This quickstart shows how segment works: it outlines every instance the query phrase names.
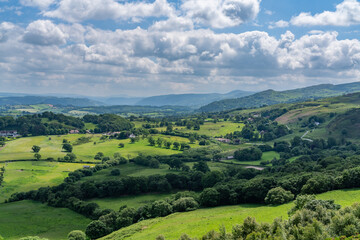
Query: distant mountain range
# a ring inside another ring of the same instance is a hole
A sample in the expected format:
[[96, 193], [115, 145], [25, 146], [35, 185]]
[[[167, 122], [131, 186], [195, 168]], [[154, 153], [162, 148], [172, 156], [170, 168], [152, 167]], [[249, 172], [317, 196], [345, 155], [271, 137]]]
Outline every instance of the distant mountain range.
[[238, 90], [223, 94], [216, 93], [204, 94], [174, 94], [168, 95], [156, 96], [145, 98], [137, 102], [136, 105], [149, 106], [162, 106], [166, 105], [173, 106], [187, 106], [197, 108], [203, 106], [212, 102], [221, 100], [226, 99], [237, 98], [247, 96], [254, 94], [254, 92], [250, 92]]
[[76, 97], [78, 96], [70, 97], [65, 97], [61, 96], [57, 97], [37, 96], [24, 94], [0, 93], [0, 105], [19, 105], [40, 104], [44, 103], [56, 105], [69, 106], [69, 105], [82, 107], [87, 106], [103, 106], [101, 105], [110, 106], [116, 105], [145, 106], [183, 106], [195, 109], [215, 101], [246, 96], [253, 94], [255, 92], [249, 92], [238, 90], [223, 94], [216, 93], [206, 94], [176, 94], [156, 96], [144, 98], [134, 97]]
[[222, 111], [235, 109], [240, 108], [251, 108], [258, 107], [266, 105], [272, 105], [282, 103], [288, 103], [304, 101], [310, 99], [316, 99], [341, 95], [360, 91], [360, 82], [355, 82], [353, 83], [336, 85], [328, 84], [324, 84], [303, 88], [296, 89], [292, 90], [282, 91], [267, 90], [262, 92], [256, 93], [252, 95], [239, 98], [222, 100], [213, 102], [200, 108], [199, 111], [204, 112], [218, 112]]
[[63, 98], [59, 97], [37, 96], [5, 96], [1, 94], [0, 95], [0, 106], [3, 105], [25, 105], [46, 104], [56, 105], [67, 106], [74, 106], [78, 107], [93, 106], [97, 106], [104, 105], [103, 103], [92, 100], [85, 98]]
[[251, 108], [282, 103], [288, 103], [304, 101], [310, 99], [316, 99], [341, 95], [360, 91], [360, 82], [336, 85], [328, 84], [323, 84], [304, 88], [300, 88], [292, 90], [282, 91], [268, 90], [256, 93], [238, 90], [223, 94], [218, 93], [202, 94], [175, 94], [156, 96], [143, 98], [135, 97], [82, 97], [78, 96], [70, 97], [65, 97], [65, 95], [59, 95], [58, 97], [50, 96], [39, 96], [24, 94], [0, 93], [0, 105], [21, 105], [48, 104], [64, 106], [85, 107], [108, 106], [142, 106], [138, 110], [144, 111], [144, 107], [176, 106], [180, 106], [202, 112], [216, 112], [242, 108]]

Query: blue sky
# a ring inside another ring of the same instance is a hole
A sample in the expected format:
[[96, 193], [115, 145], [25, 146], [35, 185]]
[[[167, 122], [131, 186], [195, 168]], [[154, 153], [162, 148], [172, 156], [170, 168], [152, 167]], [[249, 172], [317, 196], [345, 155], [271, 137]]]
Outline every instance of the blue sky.
[[235, 89], [257, 91], [269, 89], [283, 90], [323, 83], [342, 83], [358, 81], [360, 74], [360, 2], [356, 0], [212, 0], [160, 0], [138, 1], [114, 0], [0, 0], [0, 92], [65, 93], [99, 96], [144, 96], [175, 93], [188, 93], [227, 92]]

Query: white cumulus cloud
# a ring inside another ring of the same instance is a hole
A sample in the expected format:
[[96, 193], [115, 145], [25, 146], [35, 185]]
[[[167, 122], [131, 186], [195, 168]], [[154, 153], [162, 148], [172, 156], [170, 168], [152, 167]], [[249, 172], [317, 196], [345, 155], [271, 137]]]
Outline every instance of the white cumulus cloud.
[[269, 27], [269, 29], [280, 28], [284, 28], [289, 27], [289, 22], [282, 20], [275, 22], [270, 24]]
[[231, 33], [218, 33], [209, 29], [184, 28], [184, 30], [164, 31], [154, 26], [148, 29], [137, 28], [128, 30], [103, 30], [89, 26], [85, 27], [79, 24], [56, 24], [48, 20], [39, 20], [29, 24], [26, 28], [9, 23], [0, 23], [0, 33], [8, 39], [0, 42], [0, 89], [46, 89], [45, 82], [51, 86], [56, 86], [59, 91], [75, 92], [80, 93], [83, 89], [89, 90], [89, 94], [116, 94], [122, 91], [131, 94], [154, 94], [166, 91], [173, 92], [172, 86], [178, 86], [185, 91], [200, 89], [207, 91], [219, 90], [219, 86], [235, 88], [261, 83], [262, 88], [271, 87], [298, 86], [310, 83], [315, 79], [320, 82], [328, 82], [330, 78], [339, 82], [346, 82], [358, 79], [360, 72], [360, 43], [359, 39], [345, 40], [338, 39], [338, 33], [315, 31], [297, 38], [291, 31], [287, 31], [280, 37], [275, 37], [261, 31], [250, 31], [237, 34]]
[[48, 17], [57, 18], [72, 22], [79, 22], [87, 20], [103, 20], [107, 19], [122, 20], [150, 17], [159, 17], [172, 15], [174, 10], [172, 6], [165, 0], [156, 0], [152, 3], [144, 2], [130, 2], [120, 3], [114, 0], [60, 0], [58, 8], [54, 10], [45, 12], [44, 15]]
[[253, 20], [257, 17], [260, 9], [260, 4], [261, 0], [194, 0], [184, 0], [181, 9], [185, 12], [187, 17], [191, 18], [195, 22], [201, 25], [209, 26], [215, 28], [223, 28], [236, 26], [248, 21]]
[[347, 26], [356, 25], [360, 24], [360, 3], [356, 0], [346, 0], [336, 6], [336, 11], [332, 12], [330, 11], [326, 11], [313, 15], [310, 13], [301, 13], [300, 15], [296, 16], [291, 19], [291, 24], [298, 26]]
[[66, 43], [66, 39], [68, 38], [68, 35], [62, 31], [59, 27], [48, 20], [38, 20], [29, 24], [25, 31], [23, 38], [24, 42], [36, 45], [61, 45]]

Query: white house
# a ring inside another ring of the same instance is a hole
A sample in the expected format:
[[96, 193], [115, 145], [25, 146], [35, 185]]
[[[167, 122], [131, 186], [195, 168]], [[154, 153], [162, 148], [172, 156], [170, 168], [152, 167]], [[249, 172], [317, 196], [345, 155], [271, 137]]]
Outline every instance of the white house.
[[0, 132], [0, 136], [3, 137], [16, 137], [20, 136], [16, 130], [3, 130], [1, 131]]

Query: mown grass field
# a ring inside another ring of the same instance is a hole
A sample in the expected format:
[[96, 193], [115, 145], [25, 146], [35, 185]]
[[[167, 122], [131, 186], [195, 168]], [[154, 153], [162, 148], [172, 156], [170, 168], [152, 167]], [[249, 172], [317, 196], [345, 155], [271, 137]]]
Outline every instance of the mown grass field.
[[280, 158], [280, 154], [274, 151], [269, 151], [271, 152], [264, 152], [262, 156], [261, 160], [255, 161], [239, 161], [234, 159], [230, 160], [223, 160], [223, 162], [229, 163], [240, 164], [247, 165], [260, 166], [262, 161], [270, 161], [274, 159], [275, 158], [279, 159]]
[[[129, 240], [155, 239], [157, 236], [162, 235], [168, 240], [178, 239], [184, 232], [193, 237], [200, 237], [210, 230], [218, 230], [221, 225], [224, 225], [228, 231], [231, 231], [233, 225], [241, 224], [248, 215], [256, 218], [257, 222], [265, 222], [270, 223], [277, 217], [287, 218], [287, 213], [293, 205], [292, 203], [282, 205], [276, 206], [268, 206], [257, 204], [246, 204], [234, 206], [229, 206], [213, 208], [201, 209], [195, 211], [183, 213], [176, 213], [163, 218], [159, 218], [143, 221], [113, 233], [101, 239], [104, 240], [120, 240], [124, 239]], [[339, 190], [317, 195], [317, 198], [326, 200], [333, 199], [337, 203], [343, 206], [349, 206], [356, 202], [360, 202], [360, 189], [350, 189], [346, 190]]]
[[56, 162], [34, 161], [23, 161], [17, 162], [0, 163], [0, 167], [5, 166], [6, 172], [5, 170], [4, 181], [0, 189], [0, 202], [2, 202], [16, 192], [35, 190], [41, 187], [52, 186], [62, 183], [63, 179], [68, 176], [68, 173], [77, 169], [82, 168], [84, 164], [76, 163], [62, 163]]
[[[34, 159], [34, 154], [31, 149], [33, 145], [37, 145], [41, 147], [40, 153], [43, 159], [51, 157], [55, 159], [59, 157], [63, 157], [67, 154], [62, 151], [62, 143], [63, 139], [66, 139], [72, 143], [75, 143], [77, 139], [84, 136], [88, 137], [92, 137], [90, 142], [73, 146], [73, 153], [75, 153], [77, 157], [77, 161], [95, 161], [94, 158], [97, 152], [103, 152], [107, 156], [112, 156], [116, 151], [127, 157], [134, 157], [140, 153], [143, 153], [149, 155], [167, 155], [179, 153], [180, 151], [176, 150], [150, 146], [147, 139], [142, 139], [138, 142], [132, 144], [129, 139], [121, 140], [113, 139], [104, 141], [100, 140], [101, 134], [92, 135], [78, 134], [74, 134], [72, 135], [48, 136], [26, 137], [7, 142], [6, 146], [0, 151], [0, 161], [15, 160], [30, 160]], [[166, 139], [172, 142], [176, 141], [180, 142], [189, 143], [189, 140], [185, 138], [159, 135], [153, 135], [155, 139], [159, 137]], [[125, 147], [121, 148], [118, 147], [119, 143], [124, 143]], [[198, 144], [191, 144], [191, 147], [198, 147]]]
[[192, 132], [196, 133], [200, 135], [206, 135], [212, 137], [218, 137], [223, 136], [229, 133], [231, 133], [235, 131], [241, 131], [244, 126], [244, 124], [242, 123], [238, 123], [228, 122], [222, 121], [224, 122], [219, 122], [215, 123], [211, 122], [206, 122], [202, 125], [200, 126], [200, 130], [196, 131], [187, 129], [188, 128], [179, 128], [179, 131], [188, 133]]
[[13, 240], [28, 236], [38, 236], [54, 240], [63, 240], [67, 239], [67, 234], [74, 229], [84, 231], [91, 220], [66, 208], [54, 208], [38, 202], [30, 201], [21, 201], [17, 202], [4, 204], [5, 203], [0, 204], [0, 235], [7, 240]]

